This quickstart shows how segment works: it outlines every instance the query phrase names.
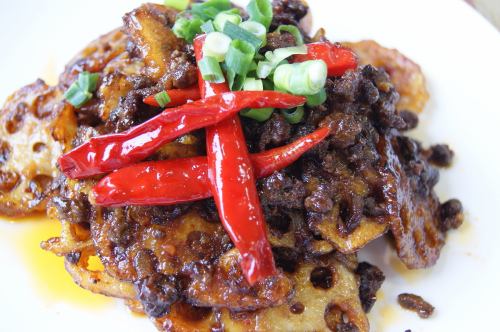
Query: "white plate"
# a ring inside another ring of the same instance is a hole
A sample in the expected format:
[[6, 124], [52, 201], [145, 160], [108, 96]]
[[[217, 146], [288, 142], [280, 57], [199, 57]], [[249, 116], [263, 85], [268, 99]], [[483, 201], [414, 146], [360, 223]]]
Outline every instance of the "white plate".
[[[458, 0], [423, 0], [415, 1], [385, 0], [311, 1], [315, 27], [324, 26], [332, 40], [352, 40], [372, 38], [387, 46], [396, 47], [420, 64], [428, 79], [431, 99], [416, 135], [426, 143], [435, 142], [449, 142], [458, 156], [452, 170], [442, 172], [438, 192], [442, 199], [457, 197], [464, 203], [467, 217], [463, 229], [450, 234], [441, 258], [435, 267], [426, 271], [408, 272], [403, 269], [383, 240], [370, 245], [362, 256], [378, 264], [388, 276], [380, 294], [381, 298], [370, 315], [373, 331], [470, 331], [495, 330], [500, 278], [500, 224], [496, 209], [500, 209], [499, 141], [497, 132], [500, 122], [500, 34], [463, 2]], [[37, 249], [37, 241], [47, 236], [45, 228], [33, 222], [16, 223], [0, 222], [0, 293], [3, 299], [0, 303], [0, 331], [154, 331], [153, 326], [145, 319], [131, 315], [122, 303], [102, 300], [98, 295], [73, 300], [79, 289], [70, 285], [69, 277], [61, 276], [62, 262]], [[4, 100], [9, 93], [40, 76], [52, 83], [67, 61], [88, 42], [120, 24], [121, 15], [141, 2], [133, 0], [108, 1], [90, 0], [84, 1], [40, 0], [0, 1], [0, 100]], [[395, 298], [399, 292], [413, 292], [423, 296], [436, 306], [436, 313], [430, 320], [419, 320], [414, 313], [402, 311], [396, 304]]]

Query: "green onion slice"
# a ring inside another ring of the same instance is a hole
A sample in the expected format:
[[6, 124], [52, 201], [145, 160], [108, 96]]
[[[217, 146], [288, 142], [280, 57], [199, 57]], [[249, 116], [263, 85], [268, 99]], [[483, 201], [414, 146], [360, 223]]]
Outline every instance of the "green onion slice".
[[164, 90], [154, 95], [155, 100], [157, 101], [160, 107], [165, 107], [171, 100], [167, 92]]
[[303, 45], [304, 43], [302, 35], [299, 29], [294, 25], [281, 25], [275, 30], [280, 33], [283, 31], [290, 33], [294, 38], [295, 40], [297, 45]]
[[214, 83], [221, 83], [226, 82], [220, 66], [218, 62], [215, 58], [209, 56], [205, 56], [198, 62], [199, 69], [201, 73], [204, 80]]
[[250, 21], [244, 21], [246, 22], [242, 22], [239, 26], [243, 29], [253, 34], [262, 41], [261, 47], [262, 45], [262, 47], [266, 45], [267, 41], [267, 31], [265, 26], [258, 22]]
[[75, 83], [73, 83], [64, 94], [65, 99], [72, 105], [77, 108], [81, 107], [92, 98], [92, 94], [87, 91], [83, 90]]
[[95, 73], [90, 73], [86, 71], [80, 73], [78, 77], [71, 85], [65, 93], [64, 98], [72, 105], [77, 108], [80, 108], [92, 98], [92, 93], [96, 90], [99, 74]]
[[208, 20], [203, 24], [201, 25], [201, 29], [203, 32], [208, 34], [208, 33], [216, 31], [215, 30], [212, 20]]
[[246, 8], [252, 22], [253, 21], [258, 22], [264, 25], [268, 29], [269, 29], [273, 16], [273, 12], [271, 2], [268, 0], [251, 0]]
[[[257, 121], [262, 122], [268, 120], [271, 116], [273, 112], [273, 108], [264, 108], [260, 109], [248, 109], [240, 112], [241, 115], [245, 117], [251, 118]], [[243, 90], [248, 91], [261, 91], [264, 89], [263, 80], [247, 77], [243, 84]]]
[[244, 84], [245, 76], [239, 75], [233, 70], [229, 69], [228, 70], [226, 65], [225, 67], [226, 68], [226, 72], [229, 88], [233, 91], [238, 91], [242, 89]]
[[256, 52], [260, 48], [262, 44], [262, 40], [254, 35], [254, 34], [236, 25], [227, 20], [224, 26], [223, 32], [234, 40], [239, 40], [243, 41], [252, 45]]
[[326, 91], [324, 88], [320, 90], [320, 92], [314, 95], [312, 95], [306, 96], [307, 100], [307, 105], [310, 106], [318, 106], [322, 104], [326, 101], [327, 97]]
[[242, 19], [240, 15], [231, 13], [229, 12], [221, 12], [219, 13], [218, 13], [214, 20], [214, 26], [217, 31], [223, 31], [226, 22], [230, 22], [236, 25], [239, 25], [242, 21]]
[[269, 119], [271, 116], [273, 112], [273, 108], [264, 108], [260, 109], [249, 109], [241, 111], [240, 114], [241, 116], [253, 119], [259, 122], [263, 122]]
[[94, 92], [96, 88], [99, 75], [98, 73], [90, 73], [86, 71], [80, 73], [77, 80], [79, 87], [84, 90], [90, 92]]
[[[255, 54], [255, 50], [251, 44], [243, 40], [233, 40], [230, 45], [225, 57], [225, 62], [228, 69], [233, 71], [237, 74], [244, 76], [248, 73], [252, 61]], [[228, 23], [226, 27], [230, 24]]]
[[177, 37], [182, 38], [191, 43], [196, 35], [202, 32], [201, 27], [204, 22], [200, 18], [194, 17], [190, 19], [183, 17], [178, 17], [172, 29], [172, 30]]
[[291, 124], [297, 124], [301, 122], [304, 116], [304, 107], [302, 106], [296, 107], [298, 108], [287, 110], [281, 110], [281, 113], [286, 120]]
[[164, 0], [164, 5], [178, 10], [181, 11], [185, 10], [188, 6], [190, 2], [190, 0]]
[[203, 55], [215, 58], [219, 62], [223, 62], [228, 51], [231, 44], [231, 38], [224, 34], [220, 32], [212, 32], [207, 34], [203, 48]]
[[273, 80], [276, 88], [297, 95], [314, 95], [320, 92], [325, 85], [327, 76], [327, 67], [324, 61], [320, 60], [310, 60], [301, 63], [287, 64], [283, 64], [277, 67], [274, 74]]
[[273, 52], [269, 51], [265, 54], [267, 61], [261, 61], [258, 63], [257, 74], [258, 77], [263, 79], [269, 76], [276, 67], [281, 64], [284, 60], [293, 55], [300, 54], [307, 54], [307, 48], [304, 44], [300, 46], [297, 46], [277, 49]]
[[243, 90], [248, 91], [262, 91], [264, 90], [263, 81], [259, 79], [256, 79], [251, 77], [247, 77], [244, 81], [243, 86]]
[[192, 13], [200, 18], [205, 21], [209, 19], [214, 19], [219, 12], [225, 11], [231, 9], [231, 5], [230, 0], [210, 0], [200, 3], [196, 3], [192, 4], [191, 9]]

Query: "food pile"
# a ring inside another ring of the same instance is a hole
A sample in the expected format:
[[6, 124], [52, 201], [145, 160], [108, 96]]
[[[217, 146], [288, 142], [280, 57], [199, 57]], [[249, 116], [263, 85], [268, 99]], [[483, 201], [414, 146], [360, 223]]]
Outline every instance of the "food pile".
[[[65, 258], [65, 266], [77, 284], [94, 292], [126, 300], [131, 309], [149, 315], [161, 331], [369, 331], [367, 316], [385, 276], [378, 268], [366, 262], [358, 263], [356, 252], [373, 240], [388, 233], [403, 263], [410, 268], [426, 268], [436, 263], [448, 230], [460, 226], [463, 208], [457, 199], [441, 204], [433, 189], [440, 177], [436, 167], [449, 166], [454, 153], [444, 144], [427, 149], [403, 133], [418, 126], [418, 115], [428, 99], [421, 68], [395, 50], [388, 50], [371, 41], [341, 44], [328, 41], [322, 29], [312, 38], [299, 25], [309, 8], [300, 0], [251, 0], [244, 10], [225, 0], [198, 2], [167, 0], [165, 5], [145, 4], [123, 16], [124, 26], [91, 43], [66, 68], [53, 88], [39, 80], [11, 95], [1, 112], [0, 212], [15, 216], [44, 211], [62, 223], [62, 235], [43, 242], [41, 247]], [[97, 256], [105, 269], [90, 270], [89, 259]], [[20, 158], [21, 151], [33, 158]]]

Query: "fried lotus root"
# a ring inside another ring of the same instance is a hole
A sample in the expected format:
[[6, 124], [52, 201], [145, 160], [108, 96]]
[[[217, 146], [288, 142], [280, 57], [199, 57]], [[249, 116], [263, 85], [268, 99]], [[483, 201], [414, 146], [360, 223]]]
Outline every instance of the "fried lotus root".
[[438, 180], [439, 174], [426, 160], [422, 158], [420, 148], [412, 139], [400, 136], [395, 136], [391, 138], [384, 137], [383, 141], [391, 140], [391, 144], [387, 144], [390, 156], [389, 161], [390, 168], [394, 171], [399, 182], [398, 189], [399, 218], [395, 218], [390, 226], [395, 242], [398, 255], [405, 265], [411, 269], [425, 268], [434, 265], [440, 255], [440, 251], [444, 244], [445, 234], [439, 228], [439, 201], [433, 189]]
[[65, 69], [59, 78], [59, 84], [63, 90], [71, 85], [78, 76], [78, 74], [84, 71], [95, 72], [101, 72], [111, 60], [115, 59], [126, 51], [127, 37], [120, 29], [116, 29], [108, 33], [91, 42], [82, 50], [66, 65]]
[[[131, 283], [121, 281], [111, 276], [105, 271], [101, 269], [91, 268], [89, 262], [91, 258], [97, 259], [95, 249], [88, 229], [83, 225], [71, 223], [67, 221], [61, 221], [62, 228], [60, 237], [55, 237], [41, 243], [41, 248], [51, 252], [56, 255], [65, 257], [65, 268], [77, 285], [94, 293], [117, 298], [128, 299], [135, 299], [136, 295], [135, 289]], [[49, 208], [49, 214], [53, 213]]]
[[386, 223], [382, 223], [372, 218], [362, 218], [359, 226], [349, 233], [343, 233], [340, 229], [342, 221], [339, 220], [339, 207], [337, 204], [331, 211], [317, 222], [313, 224], [314, 229], [320, 233], [322, 237], [326, 239], [332, 243], [336, 249], [346, 254], [356, 252], [370, 242], [376, 239], [386, 233], [388, 226]]
[[76, 131], [76, 120], [72, 106], [63, 101], [62, 92], [55, 87], [49, 87], [41, 79], [22, 88], [9, 97], [0, 113], [0, 214], [18, 217], [32, 213], [44, 211], [53, 180], [58, 174], [56, 163], [58, 157], [70, 148], [70, 144]]
[[[358, 294], [358, 281], [353, 272], [330, 256], [329, 258], [301, 263], [293, 274], [288, 275], [295, 285], [295, 294], [285, 304], [275, 307], [236, 313], [223, 308], [219, 311], [193, 307], [180, 302], [173, 306], [171, 313], [155, 321], [159, 330], [189, 331], [209, 331], [217, 328], [229, 331], [289, 332], [320, 331], [343, 331], [349, 327], [351, 331], [368, 332], [369, 324], [361, 305]], [[192, 312], [198, 313], [197, 319], [192, 318]]]
[[382, 46], [372, 40], [366, 40], [358, 42], [347, 42], [342, 44], [355, 51], [359, 58], [360, 64], [365, 65], [370, 64], [385, 69], [389, 75], [397, 91], [400, 95], [400, 99], [397, 104], [397, 110], [407, 110], [419, 113], [423, 111], [426, 104], [429, 99], [429, 94], [427, 90], [425, 79], [420, 66], [395, 49], [389, 49]]
[[194, 276], [186, 292], [188, 300], [191, 304], [198, 306], [208, 306], [218, 308], [229, 307], [233, 310], [239, 311], [244, 310], [255, 310], [261, 308], [283, 304], [292, 293], [293, 287], [292, 281], [282, 274], [268, 278], [250, 287], [243, 275], [240, 266], [240, 257], [239, 253], [236, 249], [232, 249], [219, 258], [217, 264], [210, 273], [203, 273], [199, 276]]
[[[383, 145], [378, 144], [377, 149], [381, 157], [373, 168], [366, 168], [358, 174], [354, 173], [339, 163], [336, 173], [339, 193], [333, 195], [335, 204], [325, 213], [308, 213], [308, 224], [312, 231], [318, 234], [324, 239], [328, 241], [340, 252], [346, 254], [354, 253], [370, 242], [385, 234], [398, 212], [396, 178], [390, 171], [386, 164], [388, 156]], [[314, 197], [316, 192], [321, 193], [321, 188], [327, 180], [321, 177], [308, 177], [308, 188], [313, 194], [308, 197]]]
[[[208, 222], [202, 218], [194, 211], [190, 212], [188, 205], [184, 208], [177, 206], [171, 209], [167, 207], [133, 207], [110, 209], [96, 208], [96, 219], [91, 222], [91, 232], [99, 255], [110, 274], [122, 280], [133, 281], [157, 271], [166, 275], [173, 275], [190, 266], [205, 260], [211, 262], [231, 247], [230, 241], [220, 224]], [[154, 266], [146, 268], [146, 261], [151, 261]]]
[[159, 274], [170, 276], [182, 276], [186, 285], [185, 294], [189, 302], [193, 304], [214, 307], [229, 307], [234, 310], [252, 310], [282, 303], [292, 291], [292, 286], [289, 280], [282, 275], [270, 279], [251, 287], [242, 275], [239, 264], [239, 255], [234, 251], [227, 251], [233, 246], [220, 223], [210, 222], [204, 219], [194, 210], [177, 211], [166, 208], [135, 208], [103, 210], [97, 213], [98, 217], [91, 224], [92, 235], [99, 255], [107, 271], [114, 277], [126, 281], [133, 282]]
[[[129, 37], [129, 39], [135, 46], [138, 54], [144, 61], [146, 65], [146, 72], [149, 77], [155, 81], [157, 81], [166, 75], [165, 80], [171, 85], [175, 77], [170, 77], [171, 71], [175, 71], [175, 63], [174, 58], [178, 55], [185, 45], [183, 41], [177, 38], [170, 28], [175, 21], [176, 11], [161, 5], [147, 3], [128, 13], [123, 18], [125, 31]], [[189, 82], [189, 86], [195, 82]], [[166, 86], [171, 89], [172, 86]]]
[[132, 283], [121, 281], [110, 276], [106, 271], [98, 270], [93, 270], [89, 268], [89, 258], [96, 255], [92, 249], [92, 252], [84, 251], [80, 253], [81, 257], [75, 262], [71, 261], [71, 258], [65, 258], [65, 267], [67, 271], [71, 276], [77, 285], [94, 293], [106, 296], [128, 300], [135, 299], [136, 295], [135, 289]]

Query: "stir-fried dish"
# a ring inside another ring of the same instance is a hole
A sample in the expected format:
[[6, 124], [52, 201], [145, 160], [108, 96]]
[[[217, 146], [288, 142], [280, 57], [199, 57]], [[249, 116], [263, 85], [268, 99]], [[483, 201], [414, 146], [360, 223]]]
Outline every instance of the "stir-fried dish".
[[[64, 258], [66, 269], [79, 286], [99, 294], [124, 299], [132, 310], [147, 314], [161, 331], [322, 331], [366, 332], [370, 329], [367, 315], [385, 278], [381, 270], [367, 262], [358, 263], [357, 252], [374, 239], [387, 235], [405, 266], [412, 269], [431, 267], [439, 257], [447, 232], [462, 223], [462, 206], [456, 198], [441, 204], [433, 189], [440, 177], [436, 167], [449, 167], [454, 153], [446, 145], [424, 146], [404, 133], [415, 128], [428, 97], [421, 68], [396, 50], [387, 49], [372, 41], [342, 44], [328, 39], [323, 29], [311, 35], [299, 24], [309, 11], [306, 3], [296, 0], [251, 0], [245, 9], [223, 0], [190, 3], [185, 0], [167, 0], [165, 5], [147, 3], [123, 16], [123, 26], [93, 41], [67, 65], [55, 87], [38, 80], [14, 93], [6, 102], [0, 114], [0, 213], [12, 217], [44, 212], [62, 224], [61, 236], [42, 242], [42, 248]], [[420, 297], [408, 294], [399, 300], [410, 308], [433, 308]], [[90, 270], [88, 260], [95, 256], [102, 262], [103, 270]]]

